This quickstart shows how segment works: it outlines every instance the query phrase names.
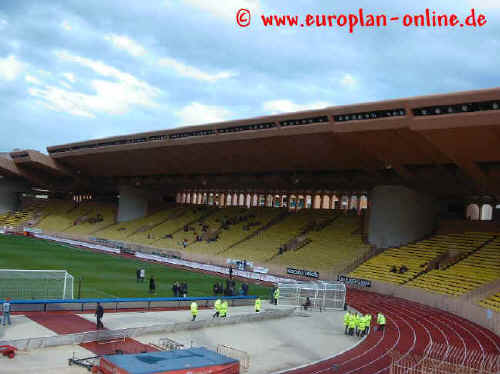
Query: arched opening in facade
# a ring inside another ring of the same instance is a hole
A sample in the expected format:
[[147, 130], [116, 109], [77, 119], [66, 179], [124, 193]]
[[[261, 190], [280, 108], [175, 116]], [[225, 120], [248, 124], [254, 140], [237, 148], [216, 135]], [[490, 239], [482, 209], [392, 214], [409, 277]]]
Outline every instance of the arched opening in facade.
[[312, 196], [310, 195], [306, 195], [305, 200], [305, 208], [307, 209], [311, 209], [312, 207]]
[[247, 208], [251, 208], [252, 205], [251, 204], [252, 197], [251, 196], [249, 193], [247, 193], [246, 198], [246, 206]]
[[299, 210], [304, 209], [305, 205], [305, 199], [304, 195], [298, 195], [297, 205], [297, 209]]
[[352, 195], [350, 201], [350, 209], [353, 210], [358, 210], [358, 200], [357, 195]]
[[235, 191], [235, 193], [233, 193], [232, 201], [232, 205], [235, 206], [239, 205], [238, 204], [238, 195]]
[[268, 207], [273, 207], [273, 195], [271, 194], [267, 194], [266, 197], [266, 202], [265, 206]]
[[349, 209], [348, 208], [349, 201], [349, 197], [347, 195], [343, 195], [341, 198], [340, 209], [345, 210]]
[[186, 200], [187, 196], [185, 192], [182, 194], [182, 204], [185, 204], [186, 202]]
[[215, 193], [214, 196], [214, 204], [215, 206], [219, 206], [220, 204], [220, 202], [219, 193]]
[[493, 216], [493, 207], [489, 204], [483, 204], [481, 208], [481, 220], [483, 221], [487, 221], [492, 220]]
[[208, 205], [213, 206], [214, 204], [214, 195], [213, 193], [209, 193], [208, 201]]
[[230, 193], [228, 193], [226, 197], [226, 206], [231, 206], [232, 204], [232, 194]]
[[313, 209], [321, 209], [321, 196], [319, 195], [314, 195], [313, 205]]
[[324, 195], [322, 200], [322, 204], [321, 208], [324, 209], [330, 209], [330, 196], [328, 195]]
[[274, 202], [273, 206], [276, 208], [280, 208], [281, 206], [281, 198], [279, 194], [274, 196]]
[[360, 201], [359, 206], [360, 210], [367, 209], [368, 207], [368, 200], [366, 195], [362, 195], [360, 198]]
[[176, 203], [180, 203], [181, 201], [181, 193], [177, 193], [176, 196]]
[[207, 205], [208, 203], [208, 195], [205, 191], [202, 196], [202, 203], [203, 205]]
[[467, 208], [466, 214], [466, 218], [469, 220], [479, 220], [480, 214], [479, 206], [476, 204], [469, 204]]
[[[191, 199], [192, 195], [189, 191], [187, 194], [186, 200], [186, 204], [191, 204]], [[194, 193], [193, 196], [194, 198]]]
[[266, 201], [266, 196], [263, 194], [259, 194], [259, 207], [265, 207]]
[[281, 205], [283, 208], [287, 208], [288, 206], [288, 196], [285, 194], [282, 195]]
[[292, 210], [296, 209], [297, 205], [297, 199], [296, 195], [293, 194], [290, 196], [289, 205], [290, 210]]
[[331, 209], [337, 209], [339, 208], [338, 204], [339, 206], [339, 201], [338, 197], [334, 194], [331, 199]]
[[242, 193], [240, 193], [239, 196], [239, 203], [238, 205], [242, 207], [245, 206], [245, 195]]
[[258, 196], [255, 192], [252, 197], [252, 205], [253, 207], [257, 207], [258, 205]]

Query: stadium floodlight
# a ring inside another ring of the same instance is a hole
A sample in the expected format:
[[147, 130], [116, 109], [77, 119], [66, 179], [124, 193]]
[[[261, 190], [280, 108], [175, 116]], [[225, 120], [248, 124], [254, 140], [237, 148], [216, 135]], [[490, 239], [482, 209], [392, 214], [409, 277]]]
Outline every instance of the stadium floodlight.
[[344, 283], [338, 282], [291, 282], [289, 283], [279, 283], [278, 286], [280, 291], [278, 301], [278, 305], [282, 305], [300, 307], [305, 304], [308, 297], [311, 302], [311, 309], [326, 310], [332, 309], [335, 310], [343, 310], [344, 308], [346, 293], [346, 288]]
[[16, 299], [73, 299], [74, 280], [72, 275], [65, 270], [33, 270], [11, 269], [0, 269], [0, 298], [10, 297]]

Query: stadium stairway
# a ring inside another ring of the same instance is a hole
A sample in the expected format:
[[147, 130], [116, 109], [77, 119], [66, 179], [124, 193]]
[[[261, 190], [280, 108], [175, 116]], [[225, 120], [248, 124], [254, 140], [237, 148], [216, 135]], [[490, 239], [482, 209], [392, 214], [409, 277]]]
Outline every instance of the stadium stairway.
[[472, 322], [446, 312], [402, 299], [358, 290], [349, 289], [347, 301], [349, 306], [363, 313], [370, 313], [374, 315], [379, 312], [383, 313], [387, 319], [387, 324], [384, 332], [374, 331], [373, 326], [367, 338], [354, 348], [334, 357], [303, 367], [282, 372], [289, 374], [323, 373], [342, 374], [389, 374], [393, 356], [396, 360], [413, 354], [422, 355], [429, 343], [443, 344], [447, 347], [458, 347], [469, 352], [474, 351], [483, 355], [490, 354], [500, 354], [500, 338], [490, 331]]

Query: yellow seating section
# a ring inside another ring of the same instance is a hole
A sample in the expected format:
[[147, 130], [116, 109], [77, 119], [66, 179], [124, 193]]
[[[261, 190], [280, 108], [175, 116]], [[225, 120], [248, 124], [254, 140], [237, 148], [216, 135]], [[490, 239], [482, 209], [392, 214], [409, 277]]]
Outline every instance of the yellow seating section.
[[[318, 231], [311, 231], [306, 235], [312, 242], [296, 251], [287, 251], [282, 255], [276, 257], [270, 262], [286, 266], [299, 267], [316, 270], [330, 270], [335, 269], [339, 271], [344, 268], [356, 258], [362, 255], [370, 249], [369, 245], [363, 243], [362, 238], [360, 233], [352, 234], [360, 227], [360, 217], [340, 213], [340, 216], [327, 226]], [[331, 211], [323, 211], [330, 217], [334, 213]]]
[[[454, 250], [459, 249], [465, 252], [474, 250], [492, 236], [482, 233], [465, 233], [463, 234], [437, 235], [429, 239], [397, 248], [389, 249], [365, 262], [350, 273], [352, 277], [384, 281], [398, 284], [402, 284], [407, 282], [421, 272], [425, 270], [425, 266], [432, 260], [450, 250]], [[404, 264], [409, 270], [402, 274], [390, 272], [392, 266], [396, 266], [398, 270]]]
[[163, 210], [153, 214], [137, 219], [125, 222], [118, 223], [114, 224], [92, 234], [97, 237], [102, 238], [113, 240], [124, 241], [131, 241], [128, 239], [135, 235], [143, 228], [160, 223], [165, 220], [169, 212], [168, 210]]
[[[70, 227], [63, 232], [67, 233], [81, 235], [90, 235], [104, 228], [114, 224], [116, 220], [117, 209], [117, 205], [112, 203], [100, 203], [91, 201], [91, 202], [86, 203], [86, 209], [83, 215], [79, 217], [80, 221], [77, 224]], [[102, 218], [102, 221], [96, 222], [89, 221], [89, 219], [96, 219], [99, 214]]]
[[[500, 278], [500, 238], [497, 238], [469, 256], [444, 270], [433, 270], [423, 275], [408, 283], [408, 286], [419, 287], [431, 292], [456, 296], [460, 296], [476, 288]], [[481, 233], [467, 233], [479, 239], [473, 245], [477, 247], [489, 239], [493, 238], [493, 234]]]
[[479, 304], [480, 305], [488, 309], [498, 312], [500, 312], [500, 292], [498, 292], [480, 301]]
[[36, 226], [46, 232], [64, 232], [74, 226], [76, 221], [81, 217], [92, 214], [97, 203], [91, 202], [82, 202], [77, 207], [73, 201], [56, 200], [51, 203], [43, 213], [45, 217]]
[[[249, 209], [243, 208], [225, 208], [213, 216], [209, 217], [205, 222], [210, 228], [215, 227], [220, 227], [222, 223], [222, 219], [250, 215], [255, 216], [245, 221], [236, 223], [231, 225], [226, 229], [220, 230], [218, 240], [209, 242], [205, 241], [197, 242], [190, 242], [185, 251], [189, 252], [207, 254], [219, 254], [231, 246], [259, 229], [281, 213], [281, 210], [270, 208], [253, 208]], [[244, 227], [248, 228], [246, 231]]]
[[32, 201], [22, 209], [17, 211], [7, 212], [0, 215], [0, 227], [6, 226], [10, 227], [31, 226], [36, 217], [39, 217], [42, 213], [46, 206], [46, 200], [40, 200], [38, 201]]
[[[179, 234], [182, 230], [184, 226], [194, 221], [207, 214], [207, 209], [204, 207], [178, 207], [173, 209], [172, 213], [162, 222], [148, 231], [136, 235], [132, 240], [136, 243], [161, 248], [172, 249], [177, 248], [176, 244], [178, 240]], [[168, 234], [173, 234], [173, 240], [164, 236]]]
[[268, 261], [278, 253], [279, 247], [285, 244], [290, 240], [299, 235], [314, 218], [318, 211], [316, 210], [303, 210], [291, 213], [281, 221], [271, 226], [267, 229], [259, 233], [254, 237], [235, 246], [224, 252], [225, 256], [230, 258], [243, 259], [263, 263]]

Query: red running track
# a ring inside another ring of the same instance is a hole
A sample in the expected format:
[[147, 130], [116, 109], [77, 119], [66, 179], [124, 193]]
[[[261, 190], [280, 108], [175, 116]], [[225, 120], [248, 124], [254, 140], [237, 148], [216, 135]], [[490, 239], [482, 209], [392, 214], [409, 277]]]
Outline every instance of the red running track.
[[[32, 320], [53, 331], [59, 334], [71, 334], [92, 331], [96, 331], [96, 324], [91, 322], [86, 319], [75, 314], [67, 313], [49, 313], [36, 312], [32, 313], [23, 313]], [[113, 354], [119, 351], [123, 353], [140, 353], [150, 351], [157, 351], [157, 349], [148, 345], [143, 344], [133, 339], [128, 338], [124, 339], [116, 339], [109, 341], [83, 343], [79, 345], [98, 355], [109, 354]]]
[[287, 374], [317, 374], [321, 373], [350, 374], [388, 374], [391, 361], [391, 354], [399, 352], [403, 358], [411, 353], [422, 354], [425, 348], [430, 342], [460, 347], [468, 351], [478, 351], [484, 354], [493, 353], [500, 354], [500, 338], [490, 331], [472, 322], [446, 312], [402, 299], [356, 290], [349, 290], [347, 302], [351, 306], [361, 312], [375, 314], [380, 311], [387, 317], [387, 324], [384, 332], [371, 331], [367, 338], [354, 348], [337, 356], [303, 368], [287, 371]]

